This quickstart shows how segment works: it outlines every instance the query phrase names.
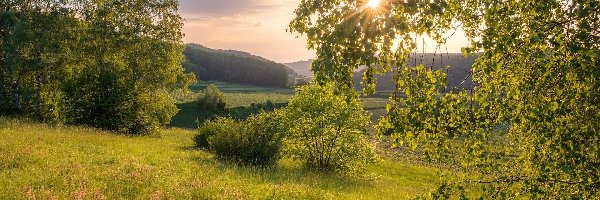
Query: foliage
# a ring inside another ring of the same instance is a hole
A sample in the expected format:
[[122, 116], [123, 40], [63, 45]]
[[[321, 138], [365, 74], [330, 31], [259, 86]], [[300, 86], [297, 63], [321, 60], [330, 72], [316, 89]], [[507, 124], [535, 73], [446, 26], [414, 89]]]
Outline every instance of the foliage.
[[[465, 57], [462, 53], [411, 53], [405, 66], [412, 67], [422, 65], [429, 69], [438, 70], [444, 70], [446, 74], [446, 91], [461, 89], [471, 90], [474, 86], [471, 73], [473, 64], [480, 54], [469, 55]], [[376, 86], [375, 88], [377, 92], [384, 91], [394, 91], [396, 88], [396, 82], [394, 78], [398, 73], [396, 66], [392, 66], [390, 71], [380, 74], [378, 73], [374, 75]], [[367, 67], [353, 74], [354, 87], [358, 90], [362, 90], [365, 88], [362, 84], [363, 76], [367, 69]], [[378, 69], [381, 67], [375, 67]]]
[[[32, 2], [8, 2], [1, 4], [0, 19], [0, 106], [0, 114], [7, 115], [23, 115], [53, 123], [58, 123], [64, 121], [64, 93], [60, 90], [64, 84], [63, 80], [71, 76], [74, 62], [72, 57], [76, 55], [70, 50], [77, 47], [72, 41], [76, 40], [80, 25], [78, 21], [72, 17], [72, 13], [67, 10], [48, 8], [41, 5], [32, 5]], [[47, 12], [35, 11], [47, 8]]]
[[188, 44], [185, 49], [184, 54], [186, 57], [186, 61], [184, 64], [185, 69], [190, 72], [194, 72], [199, 80], [226, 81], [226, 82], [243, 84], [267, 87], [275, 87], [282, 88], [291, 86], [294, 82], [295, 77], [298, 76], [295, 72], [287, 69], [284, 65], [244, 52], [229, 50], [218, 50], [210, 49], [200, 45], [194, 44]]
[[275, 112], [271, 113], [260, 113], [242, 121], [236, 121], [231, 118], [219, 118], [204, 123], [199, 129], [198, 135], [194, 137], [197, 147], [208, 148], [217, 155], [220, 159], [230, 160], [244, 164], [265, 166], [274, 164], [278, 161], [281, 146], [281, 142], [283, 135], [281, 124], [281, 112]]
[[296, 82], [294, 83], [294, 87], [300, 87], [305, 86], [310, 84], [310, 79], [308, 78], [303, 78], [299, 79], [296, 79]]
[[212, 112], [219, 112], [224, 111], [226, 107], [225, 99], [223, 92], [220, 91], [219, 88], [212, 84], [211, 83], [203, 92], [203, 94], [198, 97], [197, 103], [200, 109], [201, 109]]
[[[301, 3], [296, 11], [297, 17], [290, 24], [291, 30], [308, 35], [309, 47], [317, 51], [318, 58], [313, 65], [317, 82], [337, 81], [341, 87], [351, 85], [352, 71], [360, 66], [367, 66], [363, 79], [366, 94], [374, 91], [374, 75], [397, 66], [398, 75], [393, 80], [397, 83], [396, 95], [390, 98], [387, 116], [380, 125], [380, 130], [393, 130], [398, 142], [422, 147], [431, 159], [439, 159], [451, 154], [461, 158], [456, 167], [468, 173], [455, 179], [449, 179], [429, 197], [463, 197], [462, 194], [480, 195], [490, 198], [593, 198], [598, 196], [600, 163], [599, 130], [600, 113], [599, 100], [600, 93], [599, 32], [600, 4], [597, 0], [587, 1], [490, 1], [480, 0], [466, 1], [456, 0], [434, 1], [383, 1], [378, 9], [365, 6], [366, 1], [333, 0], [321, 1], [308, 0]], [[473, 90], [444, 94], [437, 89], [445, 77], [444, 73], [422, 67], [416, 69], [406, 67], [409, 53], [416, 47], [415, 35], [427, 34], [441, 44], [445, 43], [444, 33], [459, 28], [464, 29], [470, 44], [463, 50], [466, 55], [481, 52], [473, 67], [473, 80], [476, 86]], [[480, 193], [469, 193], [476, 188]]]
[[184, 74], [180, 66], [183, 47], [181, 43], [181, 19], [177, 12], [177, 0], [144, 0], [123, 2], [115, 0], [81, 1], [77, 0], [65, 1], [12, 1], [2, 4], [1, 14], [3, 22], [1, 27], [2, 45], [0, 64], [0, 113], [35, 117], [49, 122], [83, 124], [113, 131], [135, 134], [152, 133], [167, 124], [176, 112], [174, 101], [167, 93], [177, 87], [185, 88], [193, 77]]
[[361, 102], [352, 94], [336, 93], [333, 84], [327, 84], [323, 86], [312, 84], [298, 89], [296, 94], [289, 103], [285, 113], [286, 124], [289, 134], [286, 139], [286, 151], [293, 158], [304, 161], [307, 166], [319, 170], [341, 172], [360, 172], [369, 163], [376, 161], [373, 147], [364, 135], [370, 120], [370, 115], [363, 110]]
[[214, 120], [208, 120], [198, 125], [198, 134], [194, 136], [195, 147], [203, 149], [210, 150], [210, 146], [208, 140], [211, 137], [217, 133], [226, 132], [235, 132], [235, 126], [238, 126], [234, 120], [227, 118], [218, 118]]

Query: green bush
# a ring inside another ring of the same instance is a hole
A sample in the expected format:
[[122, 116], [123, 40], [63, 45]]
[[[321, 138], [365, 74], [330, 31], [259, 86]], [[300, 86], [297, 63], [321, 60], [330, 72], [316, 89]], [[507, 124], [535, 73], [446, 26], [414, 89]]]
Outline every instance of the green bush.
[[211, 84], [203, 91], [203, 95], [200, 95], [197, 101], [199, 108], [206, 110], [215, 112], [218, 111], [224, 111], [226, 107], [225, 98], [223, 92], [220, 90], [213, 84]]
[[197, 148], [205, 149], [209, 150], [210, 148], [208, 140], [209, 138], [218, 133], [229, 132], [234, 132], [238, 122], [230, 118], [218, 118], [214, 120], [209, 120], [205, 121], [202, 125], [199, 125], [198, 134], [194, 138], [195, 143]]
[[236, 121], [230, 118], [220, 118], [206, 122], [199, 128], [199, 132], [195, 139], [197, 146], [203, 148], [207, 147], [221, 159], [237, 162], [243, 164], [265, 166], [275, 164], [280, 154], [282, 137], [281, 120], [281, 112], [274, 112], [272, 113], [262, 113], [253, 116], [243, 121]]
[[365, 165], [376, 160], [373, 146], [364, 135], [371, 116], [365, 111], [355, 94], [337, 94], [332, 83], [323, 86], [310, 85], [299, 88], [296, 95], [291, 100], [286, 110], [285, 117], [285, 123], [289, 134], [285, 142], [287, 154], [291, 157], [303, 161], [308, 167], [322, 171], [347, 172], [354, 173], [364, 169]]

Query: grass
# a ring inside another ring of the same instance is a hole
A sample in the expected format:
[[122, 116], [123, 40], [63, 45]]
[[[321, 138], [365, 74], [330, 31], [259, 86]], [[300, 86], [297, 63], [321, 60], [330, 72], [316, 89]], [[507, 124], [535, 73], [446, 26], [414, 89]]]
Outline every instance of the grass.
[[[282, 88], [269, 88], [250, 86], [221, 82], [200, 82], [189, 87], [192, 92], [186, 94], [178, 93], [172, 95], [179, 101], [177, 105], [180, 110], [172, 120], [170, 126], [172, 127], [193, 129], [197, 128], [196, 120], [204, 121], [215, 116], [215, 113], [208, 113], [199, 109], [193, 102], [201, 92], [210, 84], [214, 84], [224, 92], [226, 103], [229, 109], [239, 110], [249, 106], [254, 103], [263, 103], [269, 100], [276, 104], [281, 104], [286, 103], [293, 97], [293, 90]], [[388, 101], [388, 98], [391, 93], [390, 91], [382, 91], [363, 98], [365, 109], [373, 114], [372, 121], [377, 122], [386, 112], [385, 107]]]
[[243, 85], [239, 84], [223, 82], [215, 81], [200, 81], [200, 82], [189, 87], [191, 91], [197, 92], [203, 90], [210, 85], [213, 84], [221, 90], [226, 93], [279, 93], [283, 93], [292, 94], [294, 90], [286, 88], [271, 88], [256, 86]]
[[364, 102], [364, 109], [369, 112], [372, 113], [371, 121], [374, 122], [378, 122], [380, 118], [386, 114], [386, 106], [389, 101], [387, 98], [375, 97], [363, 97], [362, 99]]
[[316, 173], [306, 170], [301, 164], [291, 160], [281, 160], [277, 166], [267, 169], [244, 167], [217, 161], [210, 153], [192, 148], [194, 131], [179, 129], [167, 129], [161, 136], [129, 137], [81, 127], [52, 127], [40, 124], [23, 122], [12, 119], [0, 118], [0, 189], [0, 199], [67, 199], [71, 198], [84, 199], [183, 199], [356, 199], [403, 199], [432, 189], [437, 179], [434, 168], [408, 164], [388, 159], [369, 167], [366, 178], [362, 178]]
[[177, 106], [180, 110], [172, 119], [172, 121], [169, 126], [172, 127], [192, 129], [197, 128], [196, 120], [203, 121], [222, 114], [209, 113], [198, 108], [193, 101], [197, 99], [197, 98], [206, 87], [211, 84], [215, 84], [224, 94], [227, 107], [234, 112], [237, 110], [242, 110], [254, 103], [264, 103], [268, 100], [276, 104], [283, 104], [288, 102], [293, 95], [293, 91], [291, 89], [279, 88], [269, 88], [250, 86], [221, 82], [200, 82], [189, 87], [191, 91], [185, 94], [180, 92], [171, 94], [173, 96], [177, 99]]

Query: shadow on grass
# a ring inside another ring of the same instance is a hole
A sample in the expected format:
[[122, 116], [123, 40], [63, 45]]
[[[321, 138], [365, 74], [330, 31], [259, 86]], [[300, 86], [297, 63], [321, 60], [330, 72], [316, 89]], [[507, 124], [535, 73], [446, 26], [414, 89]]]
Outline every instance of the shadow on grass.
[[179, 111], [172, 119], [169, 127], [173, 127], [191, 129], [198, 129], [198, 123], [196, 122], [202, 123], [207, 120], [213, 119], [219, 117], [231, 117], [236, 119], [241, 120], [245, 119], [254, 114], [264, 111], [269, 112], [274, 110], [274, 109], [286, 107], [288, 103], [276, 103], [268, 102], [256, 104], [254, 103], [249, 106], [241, 106], [237, 107], [229, 108], [223, 111], [217, 112], [205, 110], [200, 109], [195, 102], [189, 102], [185, 103], [181, 103], [177, 104]]
[[372, 187], [371, 179], [327, 172], [317, 172], [303, 166], [302, 163], [288, 159], [282, 159], [275, 165], [266, 167], [241, 165], [237, 163], [218, 159], [214, 156], [206, 157], [197, 156], [190, 159], [195, 162], [201, 165], [216, 167], [221, 174], [228, 174], [232, 175], [234, 179], [244, 179], [250, 183], [276, 185], [300, 185], [315, 189], [348, 193], [361, 188], [368, 187]]
[[173, 118], [169, 126], [170, 127], [184, 128], [191, 129], [198, 129], [197, 121], [202, 122], [206, 120], [215, 118], [223, 115], [222, 113], [218, 113], [202, 110], [197, 106], [195, 102], [188, 102], [186, 103], [181, 103], [177, 104], [179, 111]]

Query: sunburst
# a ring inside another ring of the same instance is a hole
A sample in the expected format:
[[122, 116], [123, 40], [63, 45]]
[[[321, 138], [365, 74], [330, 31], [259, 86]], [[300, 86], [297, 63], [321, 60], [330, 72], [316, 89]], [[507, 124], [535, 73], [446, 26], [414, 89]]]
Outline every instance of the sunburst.
[[378, 8], [380, 4], [380, 0], [369, 0], [367, 4], [368, 7], [372, 9], [374, 9]]

